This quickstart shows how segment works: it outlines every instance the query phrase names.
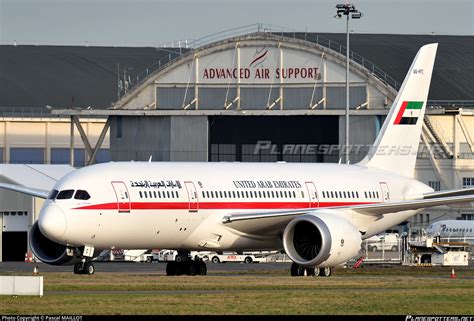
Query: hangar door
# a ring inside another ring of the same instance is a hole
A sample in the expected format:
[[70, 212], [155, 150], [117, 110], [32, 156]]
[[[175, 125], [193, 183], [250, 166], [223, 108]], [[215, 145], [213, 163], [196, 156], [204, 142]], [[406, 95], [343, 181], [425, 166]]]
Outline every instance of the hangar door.
[[27, 250], [27, 218], [28, 212], [24, 211], [3, 211], [5, 212], [0, 212], [2, 216], [2, 256], [3, 261], [24, 261]]
[[210, 137], [209, 160], [214, 161], [270, 162], [282, 161], [291, 162], [337, 162], [339, 158], [339, 152], [337, 148], [329, 150], [328, 146], [338, 146], [339, 134], [339, 123], [338, 116], [306, 116], [217, 116], [209, 117], [209, 131]]

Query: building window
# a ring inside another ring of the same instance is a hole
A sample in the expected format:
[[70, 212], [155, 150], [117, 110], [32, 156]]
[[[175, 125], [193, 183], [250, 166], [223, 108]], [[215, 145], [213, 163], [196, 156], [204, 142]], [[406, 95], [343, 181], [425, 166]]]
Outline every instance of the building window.
[[121, 137], [122, 139], [122, 125], [123, 123], [122, 116], [117, 116], [116, 119], [117, 122], [115, 123], [117, 124], [116, 131], [116, 138], [120, 139]]
[[96, 163], [103, 163], [108, 162], [111, 160], [110, 153], [109, 149], [99, 149], [96, 155]]
[[45, 150], [42, 148], [10, 148], [10, 163], [15, 164], [44, 164], [45, 158]]
[[461, 219], [464, 220], [474, 220], [474, 213], [469, 213], [465, 214], [461, 214]]
[[463, 188], [469, 188], [474, 187], [474, 177], [463, 177]]
[[429, 181], [428, 184], [430, 187], [434, 189], [434, 191], [440, 191], [441, 187], [440, 189], [440, 181]]
[[211, 161], [236, 161], [237, 159], [236, 149], [236, 145], [234, 144], [211, 144], [211, 152], [210, 156]]
[[[68, 148], [51, 148], [51, 164], [70, 164], [70, 149]], [[85, 166], [85, 149], [77, 148], [75, 149], [74, 150], [74, 166], [77, 167], [81, 167]]]

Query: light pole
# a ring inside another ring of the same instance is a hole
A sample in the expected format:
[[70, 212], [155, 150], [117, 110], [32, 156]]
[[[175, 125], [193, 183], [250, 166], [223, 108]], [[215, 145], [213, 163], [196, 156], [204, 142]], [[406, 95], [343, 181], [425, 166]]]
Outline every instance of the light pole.
[[345, 145], [344, 160], [346, 164], [349, 163], [349, 154], [350, 156], [349, 147], [349, 85], [349, 18], [351, 17], [354, 19], [359, 19], [362, 17], [362, 13], [357, 10], [353, 4], [337, 4], [336, 7], [337, 11], [335, 17], [340, 18], [344, 15], [347, 17], [346, 22], [346, 101], [345, 124]]

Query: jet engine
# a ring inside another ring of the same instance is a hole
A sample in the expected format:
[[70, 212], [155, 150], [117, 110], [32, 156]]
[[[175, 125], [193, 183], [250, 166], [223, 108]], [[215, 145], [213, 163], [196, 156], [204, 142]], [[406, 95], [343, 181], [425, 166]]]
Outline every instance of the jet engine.
[[356, 227], [347, 220], [342, 217], [336, 212], [327, 211], [315, 214], [306, 214], [298, 217], [291, 221], [284, 230], [283, 239], [283, 245], [286, 252], [290, 259], [301, 266], [310, 267], [332, 267], [341, 264], [354, 257], [360, 252], [362, 240], [360, 233]]
[[53, 265], [71, 265], [80, 262], [80, 255], [78, 256], [81, 252], [79, 248], [75, 248], [71, 251], [75, 254], [72, 256], [67, 255], [67, 249], [66, 245], [60, 244], [53, 241], [49, 239], [44, 235], [43, 235], [38, 226], [38, 221], [32, 227], [30, 231], [30, 235], [29, 240], [31, 249], [36, 257], [45, 263]]

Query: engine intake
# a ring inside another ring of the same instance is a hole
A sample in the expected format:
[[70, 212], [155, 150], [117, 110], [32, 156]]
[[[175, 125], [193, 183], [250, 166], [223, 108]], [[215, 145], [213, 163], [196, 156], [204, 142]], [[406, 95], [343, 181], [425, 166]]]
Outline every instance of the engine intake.
[[41, 232], [38, 226], [37, 221], [32, 227], [30, 231], [30, 235], [29, 240], [31, 249], [35, 256], [45, 263], [53, 265], [66, 265], [73, 264], [79, 261], [79, 259], [72, 256], [67, 256], [67, 249], [66, 245], [60, 244], [53, 241], [49, 239], [43, 234]]
[[323, 213], [302, 215], [291, 221], [284, 230], [283, 239], [283, 245], [286, 252], [290, 259], [296, 263], [303, 266], [310, 267], [320, 266], [321, 267], [338, 265], [357, 255], [361, 247], [361, 235], [355, 226], [335, 212], [325, 212]]

